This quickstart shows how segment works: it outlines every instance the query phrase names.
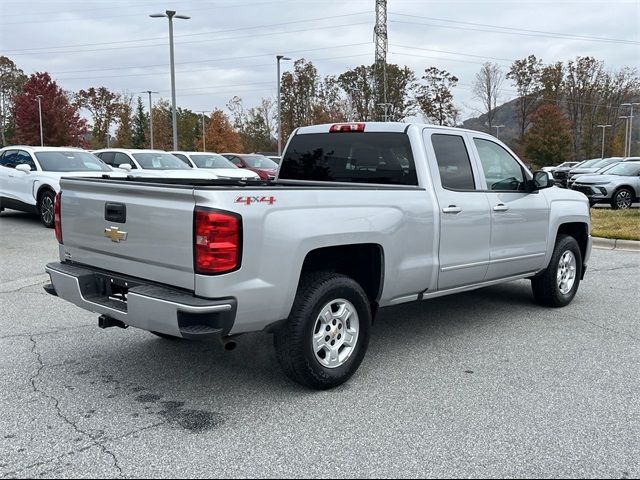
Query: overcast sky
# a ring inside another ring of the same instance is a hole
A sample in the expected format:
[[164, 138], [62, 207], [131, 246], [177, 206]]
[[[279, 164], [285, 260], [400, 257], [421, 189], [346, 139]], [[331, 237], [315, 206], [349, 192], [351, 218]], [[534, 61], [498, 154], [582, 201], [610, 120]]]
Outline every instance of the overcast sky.
[[[0, 54], [10, 57], [24, 72], [48, 71], [67, 91], [101, 85], [118, 92], [160, 91], [160, 96], [170, 99], [168, 20], [149, 18], [149, 14], [171, 9], [192, 17], [188, 20], [175, 20], [177, 105], [195, 110], [222, 108], [234, 94], [240, 96], [251, 107], [262, 97], [276, 96], [275, 54], [312, 60], [321, 75], [340, 73], [351, 67], [374, 62], [373, 28], [375, 19], [375, 0], [191, 0], [173, 1], [139, 0], [0, 0]], [[461, 79], [454, 98], [466, 118], [475, 104], [469, 89], [481, 62], [489, 60], [505, 66], [532, 53], [547, 63], [588, 55], [604, 60], [609, 69], [640, 65], [640, 1], [470, 1], [388, 0], [389, 63], [406, 64], [419, 74], [430, 66], [446, 69]], [[505, 82], [504, 100], [514, 97], [513, 87]]]

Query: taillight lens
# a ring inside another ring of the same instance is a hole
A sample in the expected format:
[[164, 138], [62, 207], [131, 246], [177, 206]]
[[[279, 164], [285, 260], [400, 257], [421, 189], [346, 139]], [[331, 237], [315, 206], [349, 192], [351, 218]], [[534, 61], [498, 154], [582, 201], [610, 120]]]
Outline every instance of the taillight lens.
[[61, 221], [61, 193], [59, 191], [55, 197], [54, 204], [54, 223], [55, 235], [57, 240], [59, 244], [63, 244], [62, 228]]
[[226, 273], [239, 269], [241, 258], [242, 225], [240, 216], [229, 212], [200, 208], [196, 208], [194, 215], [194, 268], [196, 273], [208, 275]]

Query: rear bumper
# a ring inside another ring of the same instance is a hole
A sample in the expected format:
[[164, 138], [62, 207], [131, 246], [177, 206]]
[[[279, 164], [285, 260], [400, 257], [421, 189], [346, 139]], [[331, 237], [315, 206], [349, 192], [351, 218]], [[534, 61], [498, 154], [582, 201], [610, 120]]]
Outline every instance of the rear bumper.
[[[235, 298], [207, 299], [194, 296], [187, 292], [146, 282], [142, 280], [74, 264], [54, 262], [47, 265], [45, 269], [51, 279], [51, 285], [45, 286], [45, 290], [84, 309], [122, 321], [125, 325], [184, 338], [202, 338], [228, 335], [233, 326], [238, 303]], [[126, 295], [126, 301], [123, 300], [123, 291]]]

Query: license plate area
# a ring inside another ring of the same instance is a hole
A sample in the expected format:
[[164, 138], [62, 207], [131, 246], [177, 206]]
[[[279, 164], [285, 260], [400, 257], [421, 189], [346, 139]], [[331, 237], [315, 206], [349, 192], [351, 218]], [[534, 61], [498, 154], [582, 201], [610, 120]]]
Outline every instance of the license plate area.
[[130, 289], [139, 285], [138, 283], [122, 277], [99, 273], [92, 274], [92, 281], [84, 282], [83, 295], [89, 301], [114, 309], [125, 312], [127, 311], [128, 294]]

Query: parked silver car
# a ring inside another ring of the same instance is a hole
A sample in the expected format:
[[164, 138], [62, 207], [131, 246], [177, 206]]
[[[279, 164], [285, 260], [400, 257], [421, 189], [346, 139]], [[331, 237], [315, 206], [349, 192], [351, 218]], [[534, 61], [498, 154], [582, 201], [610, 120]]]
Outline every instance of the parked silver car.
[[587, 196], [591, 205], [599, 203], [609, 203], [613, 209], [626, 209], [631, 207], [633, 203], [640, 200], [640, 161], [627, 161], [615, 165], [605, 171], [604, 173], [596, 175], [581, 175], [571, 186], [572, 189], [581, 192]]

